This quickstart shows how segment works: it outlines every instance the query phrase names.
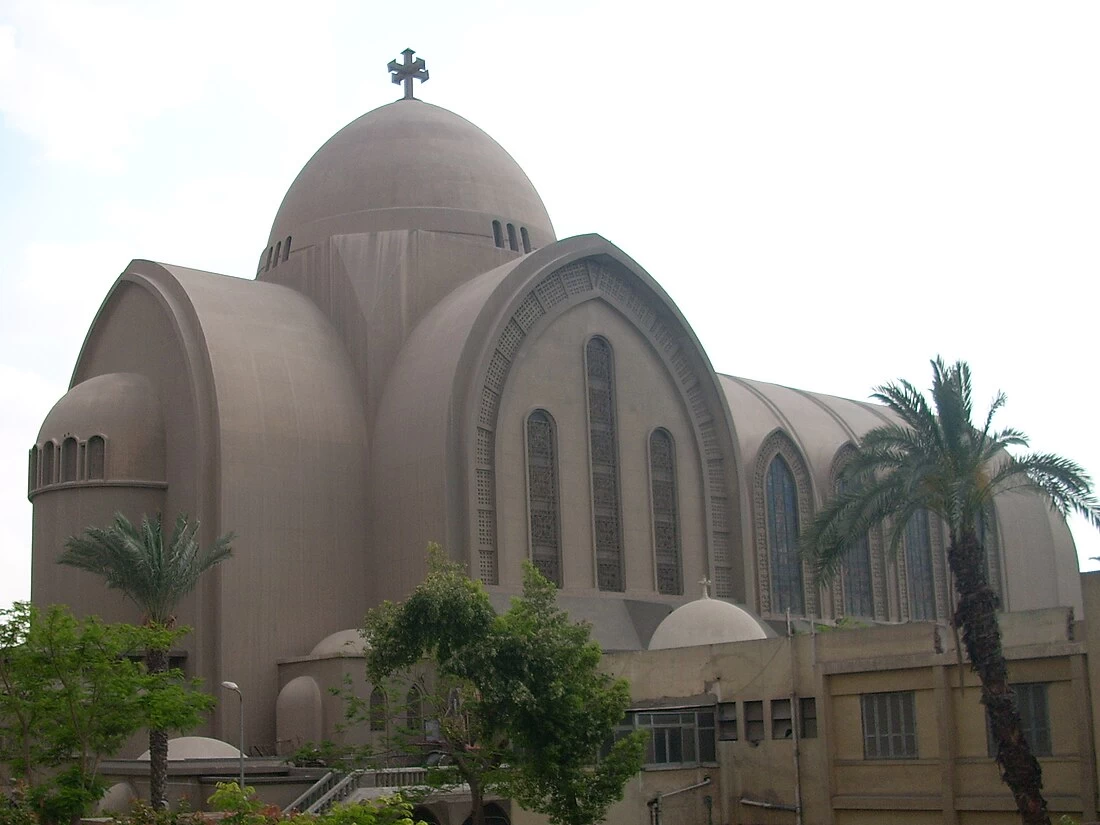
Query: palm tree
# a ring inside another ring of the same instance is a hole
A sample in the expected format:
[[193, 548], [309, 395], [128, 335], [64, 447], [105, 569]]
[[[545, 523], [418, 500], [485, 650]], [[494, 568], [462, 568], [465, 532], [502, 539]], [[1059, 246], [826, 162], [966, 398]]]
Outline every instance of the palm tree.
[[[193, 589], [202, 573], [229, 557], [234, 534], [226, 533], [205, 549], [200, 548], [196, 535], [200, 526], [198, 521], [190, 522], [186, 515], [179, 515], [169, 542], [165, 545], [160, 512], [151, 518], [143, 516], [139, 529], [120, 513], [116, 513], [113, 524], [105, 529], [90, 527], [79, 537], [70, 537], [58, 563], [86, 570], [102, 577], [109, 588], [119, 590], [143, 611], [143, 625], [169, 630], [175, 623], [174, 613], [179, 601]], [[149, 731], [150, 759], [150, 802], [155, 806], [163, 806], [166, 796], [168, 730], [152, 727]], [[149, 673], [159, 673], [168, 670], [168, 649], [151, 646], [145, 650], [145, 663]]]
[[852, 458], [841, 470], [842, 490], [803, 532], [800, 547], [821, 581], [831, 579], [842, 567], [847, 549], [872, 527], [886, 523], [890, 547], [895, 553], [911, 517], [925, 509], [943, 520], [949, 534], [948, 559], [958, 597], [954, 622], [979, 680], [1003, 781], [1011, 788], [1023, 823], [1049, 823], [1042, 787], [1042, 771], [1023, 735], [1014, 693], [1009, 686], [997, 615], [999, 600], [988, 580], [982, 538], [991, 522], [994, 496], [1007, 491], [1030, 491], [1045, 498], [1061, 516], [1076, 511], [1100, 530], [1100, 505], [1093, 493], [1090, 478], [1078, 464], [1060, 456], [1048, 454], [1011, 455], [1006, 448], [1028, 446], [1026, 435], [1014, 429], [992, 430], [992, 419], [1007, 399], [998, 392], [980, 429], [973, 424], [971, 370], [964, 361], [947, 366], [940, 357], [933, 361], [932, 404], [907, 380], [875, 388], [874, 399], [884, 403], [901, 421], [867, 432]]

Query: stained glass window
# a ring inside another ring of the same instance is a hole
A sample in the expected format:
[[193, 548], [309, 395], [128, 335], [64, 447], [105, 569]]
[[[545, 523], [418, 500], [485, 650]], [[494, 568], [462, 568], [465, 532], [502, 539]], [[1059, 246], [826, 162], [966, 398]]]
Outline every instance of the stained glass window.
[[[842, 578], [844, 615], [862, 617], [874, 617], [872, 574], [869, 539], [865, 533], [849, 547], [845, 555]], [[847, 488], [847, 482], [839, 478], [836, 485], [838, 494], [844, 493]]]
[[771, 569], [772, 603], [774, 613], [784, 613], [788, 608], [793, 614], [802, 615], [805, 611], [801, 561], [798, 554], [799, 521], [798, 506], [798, 493], [792, 472], [783, 457], [777, 454], [768, 467], [766, 479], [767, 536]]

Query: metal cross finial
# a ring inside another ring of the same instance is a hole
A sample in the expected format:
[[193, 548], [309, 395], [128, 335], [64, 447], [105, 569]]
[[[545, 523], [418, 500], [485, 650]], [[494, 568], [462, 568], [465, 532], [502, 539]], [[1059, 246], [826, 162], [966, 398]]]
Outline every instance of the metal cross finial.
[[388, 65], [388, 70], [392, 75], [391, 79], [394, 84], [404, 84], [404, 99], [413, 99], [413, 80], [419, 80], [424, 83], [430, 78], [424, 60], [420, 58], [413, 59], [416, 50], [406, 49], [402, 53], [405, 62], [400, 63], [393, 59]]
[[709, 593], [709, 588], [711, 584], [711, 580], [707, 577], [703, 577], [699, 582], [703, 589], [702, 598], [706, 599], [710, 598]]

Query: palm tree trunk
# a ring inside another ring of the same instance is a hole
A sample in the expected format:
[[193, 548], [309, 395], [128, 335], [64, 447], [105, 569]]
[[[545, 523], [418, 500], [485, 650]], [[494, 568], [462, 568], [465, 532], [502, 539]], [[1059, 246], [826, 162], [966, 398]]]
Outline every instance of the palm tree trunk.
[[[166, 730], [149, 728], [150, 769], [150, 803], [153, 808], [158, 810], [166, 804], [167, 798], [168, 744], [168, 734]], [[168, 670], [168, 654], [165, 650], [147, 649], [145, 656], [146, 666], [149, 673], [160, 673]]]
[[1003, 779], [1013, 793], [1022, 822], [1026, 825], [1050, 825], [1046, 801], [1042, 795], [1042, 775], [1041, 768], [1024, 736], [1014, 694], [1008, 684], [1007, 667], [996, 611], [999, 605], [998, 597], [988, 583], [983, 562], [983, 549], [973, 530], [963, 529], [950, 547], [948, 557], [955, 578], [959, 600], [955, 616], [956, 626], [961, 627], [966, 651], [981, 683], [982, 702], [986, 708], [993, 738], [997, 745], [996, 759]]

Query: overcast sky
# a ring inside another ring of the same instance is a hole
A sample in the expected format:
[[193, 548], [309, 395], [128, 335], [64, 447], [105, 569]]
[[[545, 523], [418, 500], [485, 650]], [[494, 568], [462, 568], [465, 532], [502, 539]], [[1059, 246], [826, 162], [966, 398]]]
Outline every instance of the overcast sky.
[[[407, 46], [426, 59], [432, 77], [416, 95], [471, 119], [510, 151], [539, 189], [560, 237], [597, 231], [629, 253], [670, 292], [720, 371], [858, 399], [898, 376], [928, 386], [930, 357], [966, 358], [975, 370], [980, 406], [1000, 387], [1010, 396], [999, 422], [1029, 432], [1034, 449], [1063, 453], [1100, 474], [1096, 337], [1100, 261], [1100, 3], [834, 2], [436, 2], [73, 2], [0, 0], [0, 606], [29, 595], [31, 508], [26, 498], [27, 452], [49, 407], [65, 392], [84, 334], [108, 288], [132, 258], [144, 258], [250, 278], [283, 194], [312, 152], [348, 121], [399, 96], [384, 67]], [[1100, 535], [1072, 522], [1083, 565], [1100, 552]]]

